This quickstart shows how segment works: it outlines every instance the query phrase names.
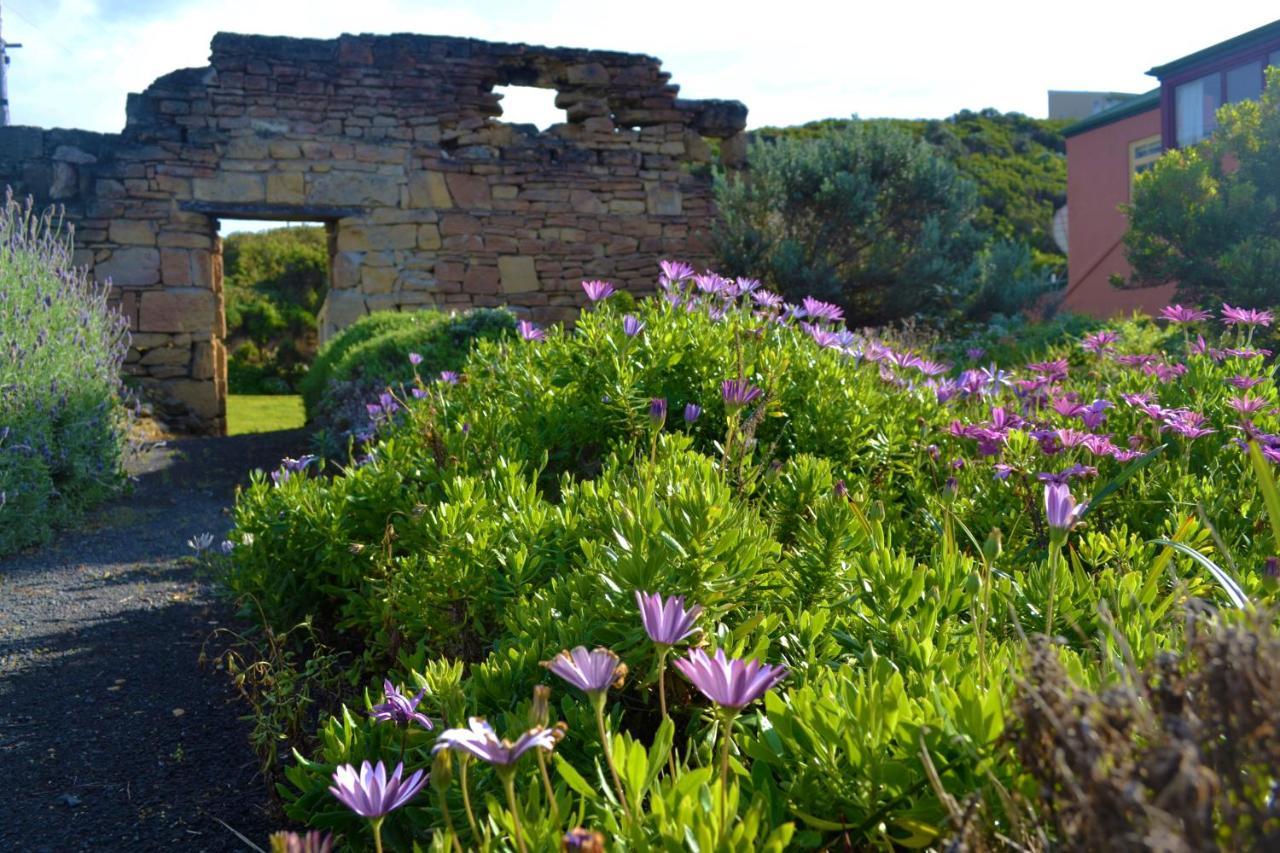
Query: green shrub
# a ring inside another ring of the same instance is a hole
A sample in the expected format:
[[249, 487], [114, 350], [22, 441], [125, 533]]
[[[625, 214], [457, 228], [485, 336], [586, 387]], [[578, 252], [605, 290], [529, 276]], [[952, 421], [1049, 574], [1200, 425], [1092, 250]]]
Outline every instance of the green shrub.
[[232, 233], [223, 242], [225, 300], [230, 354], [228, 365], [228, 387], [232, 394], [293, 394], [317, 348], [317, 315], [328, 291], [329, 248], [325, 228], [312, 226], [280, 228], [254, 233]]
[[[638, 849], [742, 849], [750, 832], [758, 847], [941, 847], [973, 806], [987, 831], [1007, 834], [1043, 790], [1009, 736], [1029, 636], [1051, 629], [1064, 671], [1087, 690], [1116, 685], [1184, 645], [1186, 613], [1234, 607], [1237, 594], [1265, 606], [1277, 598], [1266, 560], [1280, 550], [1248, 458], [1226, 439], [1240, 433], [1234, 379], [1263, 401], [1249, 427], [1280, 461], [1276, 385], [1243, 331], [1166, 328], [1142, 319], [1114, 324], [1081, 342], [1066, 317], [1049, 330], [1002, 342], [1012, 360], [965, 369], [932, 363], [932, 349], [854, 335], [783, 309], [756, 309], [727, 282], [703, 277], [636, 306], [630, 325], [610, 299], [583, 314], [572, 333], [531, 329], [476, 344], [456, 385], [416, 379], [385, 413], [363, 456], [332, 476], [261, 476], [240, 497], [224, 581], [251, 614], [278, 637], [305, 620], [320, 647], [348, 654], [350, 682], [367, 687], [302, 746], [282, 791], [289, 817], [362, 841], [366, 829], [327, 793], [334, 766], [369, 759], [426, 769], [438, 731], [404, 731], [368, 718], [384, 676], [424, 693], [422, 710], [447, 727], [484, 714], [503, 735], [528, 730], [533, 687], [552, 686], [551, 720], [569, 725], [544, 783], [533, 759], [516, 770], [524, 836], [532, 850], [550, 848], [574, 825], [597, 827], [618, 845]], [[788, 679], [729, 723], [682, 677], [662, 668], [667, 658], [642, 632], [633, 595], [642, 590], [682, 596], [703, 607], [696, 644], [787, 666]], [[396, 848], [449, 843], [441, 828], [450, 813], [465, 846], [515, 835], [501, 775], [473, 760], [468, 783], [481, 837], [463, 822], [457, 783], [388, 817], [383, 830]], [[621, 782], [611, 782], [591, 705], [538, 664], [575, 645], [610, 647], [631, 673], [607, 694], [608, 742]], [[1067, 534], [1048, 529], [1040, 474], [1063, 476], [1088, 511]], [[743, 408], [726, 403], [722, 382], [748, 381], [762, 393]], [[1101, 398], [1110, 404], [1091, 428], [1074, 408]], [[731, 730], [733, 748], [724, 780], [719, 747]], [[1243, 786], [1261, 809], [1268, 785]], [[681, 415], [689, 402], [703, 407], [692, 423]], [[626, 789], [630, 816], [610, 789]]]
[[24, 208], [9, 195], [0, 211], [0, 364], [0, 555], [46, 539], [53, 527], [73, 521], [86, 507], [114, 493], [122, 485], [126, 424], [120, 375], [128, 347], [127, 323], [107, 302], [108, 289], [97, 285], [72, 264], [72, 242], [53, 213], [36, 214], [29, 201]]
[[[477, 309], [456, 315], [433, 311], [400, 313], [383, 311], [362, 318], [327, 342], [301, 386], [309, 420], [336, 444], [345, 446], [345, 436], [368, 429], [369, 418], [365, 405], [389, 388], [402, 389], [418, 375], [431, 379], [443, 371], [460, 369], [474, 341], [495, 338], [515, 328], [515, 318], [505, 310]], [[417, 367], [409, 361], [411, 352], [422, 357]]]

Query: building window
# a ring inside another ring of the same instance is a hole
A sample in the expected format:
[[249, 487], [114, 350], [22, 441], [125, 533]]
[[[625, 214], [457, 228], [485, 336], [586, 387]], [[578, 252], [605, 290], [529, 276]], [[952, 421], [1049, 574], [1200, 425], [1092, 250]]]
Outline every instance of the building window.
[[1208, 137], [1216, 127], [1216, 113], [1221, 104], [1221, 77], [1216, 73], [1175, 87], [1175, 137], [1177, 146], [1192, 145]]
[[1157, 135], [1138, 140], [1129, 145], [1130, 185], [1130, 196], [1132, 199], [1133, 184], [1136, 176], [1152, 167], [1163, 151], [1162, 140], [1161, 136]]
[[1235, 103], [1260, 97], [1262, 92], [1262, 61], [1258, 60], [1226, 71], [1226, 97], [1227, 103]]

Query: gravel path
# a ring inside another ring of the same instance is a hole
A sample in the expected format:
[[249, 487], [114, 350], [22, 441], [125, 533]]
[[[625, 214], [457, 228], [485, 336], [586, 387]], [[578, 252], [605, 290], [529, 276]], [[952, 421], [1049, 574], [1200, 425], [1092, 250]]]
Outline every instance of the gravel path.
[[208, 530], [220, 541], [230, 522], [226, 512], [236, 487], [253, 468], [270, 468], [305, 449], [306, 437], [298, 431], [215, 439], [187, 439], [147, 451], [138, 462], [135, 492], [96, 510], [77, 531], [64, 531], [51, 545], [0, 561], [0, 780], [0, 851], [154, 850], [226, 851], [247, 849], [218, 819], [263, 846], [274, 821], [266, 812], [267, 794], [240, 717], [244, 712], [223, 674], [197, 666], [202, 643], [231, 616], [196, 572], [187, 540]]

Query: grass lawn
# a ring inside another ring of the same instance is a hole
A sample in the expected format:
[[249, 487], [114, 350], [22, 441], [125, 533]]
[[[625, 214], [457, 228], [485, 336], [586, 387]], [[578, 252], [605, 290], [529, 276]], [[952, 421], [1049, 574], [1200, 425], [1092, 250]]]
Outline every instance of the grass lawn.
[[227, 435], [233, 435], [293, 429], [303, 427], [305, 419], [301, 397], [297, 395], [229, 395], [227, 399]]

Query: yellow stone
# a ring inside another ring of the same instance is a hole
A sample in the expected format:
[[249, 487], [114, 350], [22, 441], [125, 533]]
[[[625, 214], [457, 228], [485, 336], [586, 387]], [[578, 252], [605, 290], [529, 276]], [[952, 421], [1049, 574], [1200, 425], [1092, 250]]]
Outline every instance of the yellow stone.
[[498, 258], [498, 264], [502, 293], [520, 293], [536, 291], [540, 289], [540, 284], [537, 275], [533, 258], [526, 256], [503, 256]]

